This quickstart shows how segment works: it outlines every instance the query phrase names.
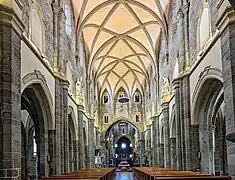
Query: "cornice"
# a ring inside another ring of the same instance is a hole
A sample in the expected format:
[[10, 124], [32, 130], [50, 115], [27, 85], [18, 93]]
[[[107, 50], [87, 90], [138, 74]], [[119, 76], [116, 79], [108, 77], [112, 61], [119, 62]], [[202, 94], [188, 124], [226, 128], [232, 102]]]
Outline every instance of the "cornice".
[[22, 38], [22, 34], [25, 27], [24, 26], [23, 22], [21, 20], [14, 11], [13, 9], [8, 7], [1, 4], [0, 5], [0, 24], [4, 24], [13, 28], [20, 38], [21, 36]]

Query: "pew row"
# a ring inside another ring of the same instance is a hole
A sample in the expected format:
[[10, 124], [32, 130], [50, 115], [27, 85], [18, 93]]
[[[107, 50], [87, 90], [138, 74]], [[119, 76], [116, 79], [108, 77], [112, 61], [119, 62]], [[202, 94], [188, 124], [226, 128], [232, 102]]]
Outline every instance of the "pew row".
[[212, 174], [201, 174], [200, 172], [184, 171], [179, 171], [175, 169], [171, 168], [167, 168], [151, 167], [135, 167], [133, 171], [135, 177], [139, 180], [182, 180], [200, 180], [204, 179], [209, 180], [219, 179], [224, 180], [231, 180], [231, 177], [229, 176], [215, 176]]
[[77, 171], [66, 174], [56, 175], [48, 177], [44, 177], [41, 179], [46, 180], [59, 180], [63, 179], [76, 180], [113, 180], [115, 176], [116, 170], [113, 168], [93, 168], [95, 169], [90, 169]]

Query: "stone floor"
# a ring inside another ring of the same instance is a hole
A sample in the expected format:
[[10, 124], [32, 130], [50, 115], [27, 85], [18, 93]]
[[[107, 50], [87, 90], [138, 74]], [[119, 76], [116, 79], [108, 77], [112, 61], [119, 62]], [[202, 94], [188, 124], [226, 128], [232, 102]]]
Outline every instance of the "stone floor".
[[124, 172], [120, 172], [122, 173], [117, 172], [116, 175], [116, 176], [115, 180], [135, 180], [132, 175], [132, 173]]

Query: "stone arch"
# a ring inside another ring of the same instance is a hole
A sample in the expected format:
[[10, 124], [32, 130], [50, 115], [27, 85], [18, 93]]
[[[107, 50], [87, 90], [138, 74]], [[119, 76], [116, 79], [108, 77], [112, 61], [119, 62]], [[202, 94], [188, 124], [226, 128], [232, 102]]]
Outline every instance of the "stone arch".
[[204, 85], [206, 81], [211, 80], [217, 80], [221, 82], [223, 82], [222, 70], [214, 68], [206, 67], [201, 73], [195, 87], [194, 91], [193, 91], [191, 108], [192, 112], [191, 114], [192, 116], [192, 122], [190, 122], [194, 125], [195, 124], [199, 124], [198, 118], [197, 120], [195, 117], [197, 113], [198, 115], [198, 109], [199, 107], [197, 105], [199, 99], [201, 99], [201, 93]]
[[70, 105], [68, 108], [68, 142], [69, 150], [68, 157], [69, 167], [69, 171], [71, 172], [77, 169], [77, 159], [76, 161], [77, 153], [77, 148], [76, 146], [78, 138], [78, 134], [75, 121], [75, 117], [73, 108]]
[[[48, 131], [52, 126], [52, 114], [48, 97], [49, 96], [45, 90], [43, 90], [47, 88], [46, 87], [41, 78], [32, 79], [36, 76], [36, 73], [34, 77], [31, 73], [32, 76], [27, 76], [23, 78], [22, 83], [21, 107], [21, 110], [26, 110], [33, 122], [33, 135], [31, 130], [32, 128], [28, 130], [31, 140], [35, 139], [36, 147], [35, 158], [38, 160], [35, 160], [36, 166], [36, 173], [33, 175], [39, 178], [48, 174], [49, 165], [47, 161], [48, 149]], [[35, 146], [31, 143], [31, 148]], [[29, 151], [30, 154], [35, 152]]]
[[120, 135], [116, 137], [114, 141], [114, 144], [116, 144], [120, 138], [121, 139], [123, 137], [125, 137], [130, 140], [133, 145], [134, 145], [134, 141], [133, 138], [132, 138], [128, 135]]
[[142, 132], [141, 129], [140, 125], [136, 124], [132, 122], [127, 118], [116, 118], [118, 119], [114, 120], [115, 121], [111, 124], [105, 129], [104, 130], [105, 137], [109, 136], [108, 135], [108, 133], [113, 126], [118, 123], [124, 122], [128, 123], [132, 125], [137, 129], [138, 133]]
[[55, 127], [53, 105], [53, 99], [50, 91], [45, 78], [44, 75], [42, 75], [40, 71], [35, 70], [35, 71], [26, 75], [22, 78], [21, 87], [21, 93], [28, 87], [29, 87], [34, 84], [38, 84], [40, 88], [44, 95], [44, 97], [43, 101], [45, 101], [48, 108], [46, 108], [46, 113], [48, 115], [44, 117], [51, 117], [49, 118], [48, 119], [48, 129], [54, 129]]
[[[218, 113], [220, 113], [221, 107], [223, 103], [223, 92], [222, 73], [218, 70], [211, 68], [206, 68], [201, 74], [197, 84], [194, 92], [195, 96], [193, 94], [193, 104], [192, 108], [193, 126], [198, 124], [199, 144], [198, 150], [200, 153], [200, 166], [201, 172], [206, 172], [215, 173], [219, 168], [216, 165], [216, 158], [220, 156], [216, 156], [221, 149], [224, 149], [223, 153], [226, 153], [226, 146], [216, 147], [216, 141], [222, 142], [224, 146], [225, 141], [219, 141], [216, 127], [220, 127], [223, 126], [223, 133], [219, 133], [221, 137], [222, 135], [225, 140], [225, 127], [224, 118], [220, 118], [218, 121]], [[219, 169], [224, 173], [226, 171], [225, 166]], [[221, 161], [227, 161], [224, 156]], [[193, 147], [197, 149], [197, 146]], [[220, 76], [217, 75], [220, 74]]]
[[73, 107], [71, 106], [69, 106], [68, 109], [68, 114], [70, 117], [71, 122], [69, 124], [73, 129], [74, 139], [72, 140], [78, 140], [78, 130], [76, 120], [76, 118]]

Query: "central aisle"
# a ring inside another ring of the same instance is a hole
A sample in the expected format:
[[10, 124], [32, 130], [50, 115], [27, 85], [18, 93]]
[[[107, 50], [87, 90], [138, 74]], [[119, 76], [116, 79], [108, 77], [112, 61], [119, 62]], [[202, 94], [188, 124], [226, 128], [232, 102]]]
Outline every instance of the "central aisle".
[[115, 180], [134, 180], [132, 173], [124, 172], [120, 172], [122, 173], [118, 172], [117, 171]]

